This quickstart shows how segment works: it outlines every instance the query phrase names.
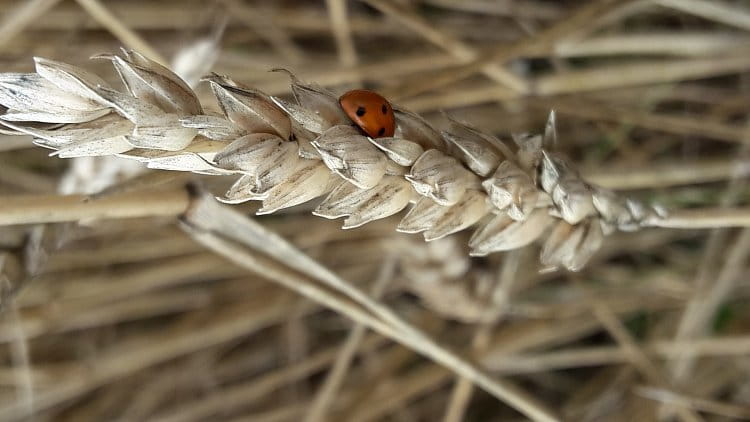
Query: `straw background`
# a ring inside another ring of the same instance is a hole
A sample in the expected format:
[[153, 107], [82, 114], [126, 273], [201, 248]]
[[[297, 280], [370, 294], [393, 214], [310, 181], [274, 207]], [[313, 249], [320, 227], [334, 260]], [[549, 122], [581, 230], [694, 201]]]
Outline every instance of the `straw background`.
[[[257, 203], [230, 206], [253, 220], [243, 227], [238, 215], [199, 203], [185, 215], [185, 185], [220, 196], [231, 179], [152, 170], [144, 177], [136, 163], [114, 159], [59, 159], [22, 136], [0, 135], [0, 218], [8, 223], [0, 227], [0, 420], [109, 421], [243, 421], [457, 421], [518, 420], [623, 421], [722, 421], [750, 419], [750, 286], [747, 279], [750, 252], [749, 199], [750, 2], [737, 0], [465, 0], [286, 0], [280, 1], [0, 0], [0, 72], [33, 72], [32, 56], [41, 56], [82, 66], [118, 83], [108, 62], [88, 58], [127, 46], [163, 63], [177, 63], [198, 73], [217, 72], [273, 95], [289, 96], [289, 77], [269, 69], [281, 68], [340, 93], [362, 86], [376, 90], [440, 127], [448, 124], [444, 113], [507, 140], [512, 133], [541, 133], [550, 110], [557, 112], [557, 149], [571, 159], [586, 179], [642, 201], [688, 212], [680, 226], [702, 228], [653, 228], [608, 236], [603, 247], [581, 272], [542, 271], [536, 246], [470, 259], [465, 232], [428, 244], [420, 236], [395, 233], [396, 217], [342, 231], [340, 222], [314, 217], [308, 204], [269, 216], [253, 216]], [[51, 213], [84, 199], [61, 194], [95, 194], [104, 188], [100, 211], [111, 218], [83, 218], [48, 224], [12, 224], [14, 218]], [[205, 233], [231, 231], [231, 226], [264, 237], [263, 227], [302, 251], [295, 256], [269, 240], [270, 258]], [[340, 280], [369, 294], [370, 301], [359, 302], [331, 287]], [[528, 412], [520, 413], [498, 397], [516, 389]], [[196, 87], [202, 101], [211, 102], [206, 84]]]

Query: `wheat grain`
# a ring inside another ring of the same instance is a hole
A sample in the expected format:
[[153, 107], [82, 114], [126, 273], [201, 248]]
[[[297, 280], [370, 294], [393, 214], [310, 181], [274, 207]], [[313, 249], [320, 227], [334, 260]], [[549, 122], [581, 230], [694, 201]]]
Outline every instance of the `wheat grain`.
[[439, 132], [416, 114], [395, 106], [397, 126], [395, 137], [372, 139], [360, 134], [340, 108], [336, 96], [317, 86], [303, 83], [291, 75], [295, 102], [272, 97], [217, 74], [206, 77], [222, 113], [205, 110], [194, 91], [169, 69], [133, 51], [123, 49], [123, 54], [97, 56], [111, 61], [127, 91], [113, 90], [101, 78], [71, 65], [35, 57], [36, 74], [0, 74], [0, 103], [8, 109], [0, 118], [10, 128], [33, 136], [36, 144], [55, 150], [60, 157], [108, 156], [113, 155], [139, 160], [152, 168], [239, 176], [222, 200], [232, 204], [252, 200], [262, 201], [261, 215], [324, 197], [313, 213], [326, 218], [346, 217], [343, 228], [351, 228], [398, 213], [413, 204], [396, 229], [408, 233], [421, 233], [429, 242], [476, 225], [469, 244], [472, 256], [524, 247], [552, 229], [542, 248], [541, 260], [544, 265], [579, 270], [600, 246], [605, 235], [616, 230], [634, 231], [663, 217], [661, 210], [628, 200], [586, 182], [571, 165], [551, 149], [556, 142], [553, 112], [543, 135], [514, 136], [511, 144], [452, 119], [448, 130]]

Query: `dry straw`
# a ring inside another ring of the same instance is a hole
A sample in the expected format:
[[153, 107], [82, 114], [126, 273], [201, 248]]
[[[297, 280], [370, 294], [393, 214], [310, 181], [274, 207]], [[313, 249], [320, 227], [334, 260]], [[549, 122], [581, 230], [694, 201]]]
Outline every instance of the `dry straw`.
[[551, 149], [556, 144], [555, 115], [551, 114], [543, 135], [514, 135], [511, 143], [483, 133], [463, 123], [450, 119], [450, 127], [441, 133], [416, 114], [394, 105], [397, 127], [395, 137], [374, 139], [361, 135], [339, 106], [336, 96], [317, 86], [303, 83], [291, 75], [294, 101], [273, 97], [216, 74], [205, 77], [222, 111], [214, 113], [201, 104], [195, 92], [172, 71], [136, 52], [124, 49], [122, 55], [101, 55], [96, 58], [110, 60], [127, 90], [118, 92], [99, 77], [75, 66], [35, 57], [36, 74], [7, 73], [0, 75], [0, 103], [8, 109], [0, 118], [10, 129], [33, 136], [35, 144], [52, 149], [62, 158], [116, 155], [140, 161], [153, 168], [238, 177], [221, 201], [234, 204], [252, 200], [263, 202], [258, 214], [268, 214], [323, 197], [313, 214], [326, 218], [345, 217], [343, 228], [352, 228], [408, 210], [396, 229], [408, 233], [421, 233], [428, 242], [474, 226], [469, 252], [476, 257], [529, 245], [546, 233], [540, 257], [544, 266], [580, 270], [601, 245], [605, 235], [617, 231], [633, 231], [666, 217], [664, 211], [624, 198], [586, 182], [569, 163]]

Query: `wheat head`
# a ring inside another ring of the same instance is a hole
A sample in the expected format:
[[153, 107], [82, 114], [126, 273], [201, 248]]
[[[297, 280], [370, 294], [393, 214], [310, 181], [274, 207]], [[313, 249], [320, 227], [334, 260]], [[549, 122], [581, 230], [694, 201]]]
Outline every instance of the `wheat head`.
[[230, 204], [254, 200], [263, 202], [258, 214], [266, 214], [323, 197], [313, 214], [330, 219], [345, 217], [343, 228], [353, 228], [409, 209], [395, 229], [407, 233], [421, 233], [427, 242], [476, 226], [468, 244], [474, 257], [523, 247], [542, 238], [541, 264], [575, 271], [581, 269], [602, 243], [605, 235], [617, 230], [632, 231], [641, 228], [645, 220], [663, 215], [663, 210], [624, 198], [586, 182], [568, 162], [550, 148], [556, 144], [555, 116], [552, 112], [543, 135], [514, 135], [510, 143], [451, 119], [449, 128], [441, 133], [417, 115], [393, 104], [397, 128], [394, 137], [374, 139], [361, 134], [340, 107], [336, 96], [321, 87], [304, 83], [290, 74], [294, 102], [272, 97], [216, 73], [205, 77], [219, 105], [220, 112], [206, 110], [193, 90], [172, 71], [136, 52], [124, 49], [121, 55], [101, 55], [96, 58], [110, 60], [126, 89], [118, 92], [98, 76], [72, 65], [35, 57], [36, 73], [0, 73], [0, 102], [6, 109], [0, 120], [14, 132], [32, 135], [37, 145], [53, 149], [59, 157], [119, 156], [141, 161], [151, 168], [237, 176], [237, 180], [221, 200]]

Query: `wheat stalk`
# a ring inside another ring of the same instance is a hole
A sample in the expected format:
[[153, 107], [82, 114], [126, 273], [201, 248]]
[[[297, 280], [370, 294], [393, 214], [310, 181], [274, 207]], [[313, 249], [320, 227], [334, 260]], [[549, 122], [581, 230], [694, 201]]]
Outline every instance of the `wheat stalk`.
[[599, 247], [605, 235], [617, 230], [630, 231], [655, 224], [666, 215], [661, 209], [629, 200], [584, 181], [570, 164], [550, 148], [556, 143], [555, 116], [552, 112], [543, 135], [517, 135], [508, 143], [452, 119], [448, 130], [439, 132], [418, 115], [394, 105], [397, 127], [394, 138], [371, 138], [361, 135], [339, 106], [336, 96], [317, 86], [303, 83], [291, 75], [295, 102], [273, 97], [216, 74], [205, 77], [222, 112], [206, 111], [193, 90], [172, 71], [136, 52], [123, 49], [123, 54], [98, 56], [111, 61], [127, 91], [114, 90], [99, 77], [72, 65], [35, 57], [36, 74], [5, 73], [0, 75], [0, 104], [8, 108], [0, 120], [15, 132], [33, 135], [35, 144], [52, 149], [62, 158], [115, 155], [141, 161], [150, 168], [239, 177], [221, 200], [232, 204], [255, 200], [263, 202], [258, 214], [266, 214], [324, 197], [313, 213], [326, 218], [346, 217], [343, 228], [353, 228], [409, 209], [396, 230], [408, 233], [422, 233], [427, 242], [475, 226], [469, 243], [471, 255], [477, 256], [524, 247], [549, 233], [542, 245], [541, 260], [545, 266], [579, 270]]

